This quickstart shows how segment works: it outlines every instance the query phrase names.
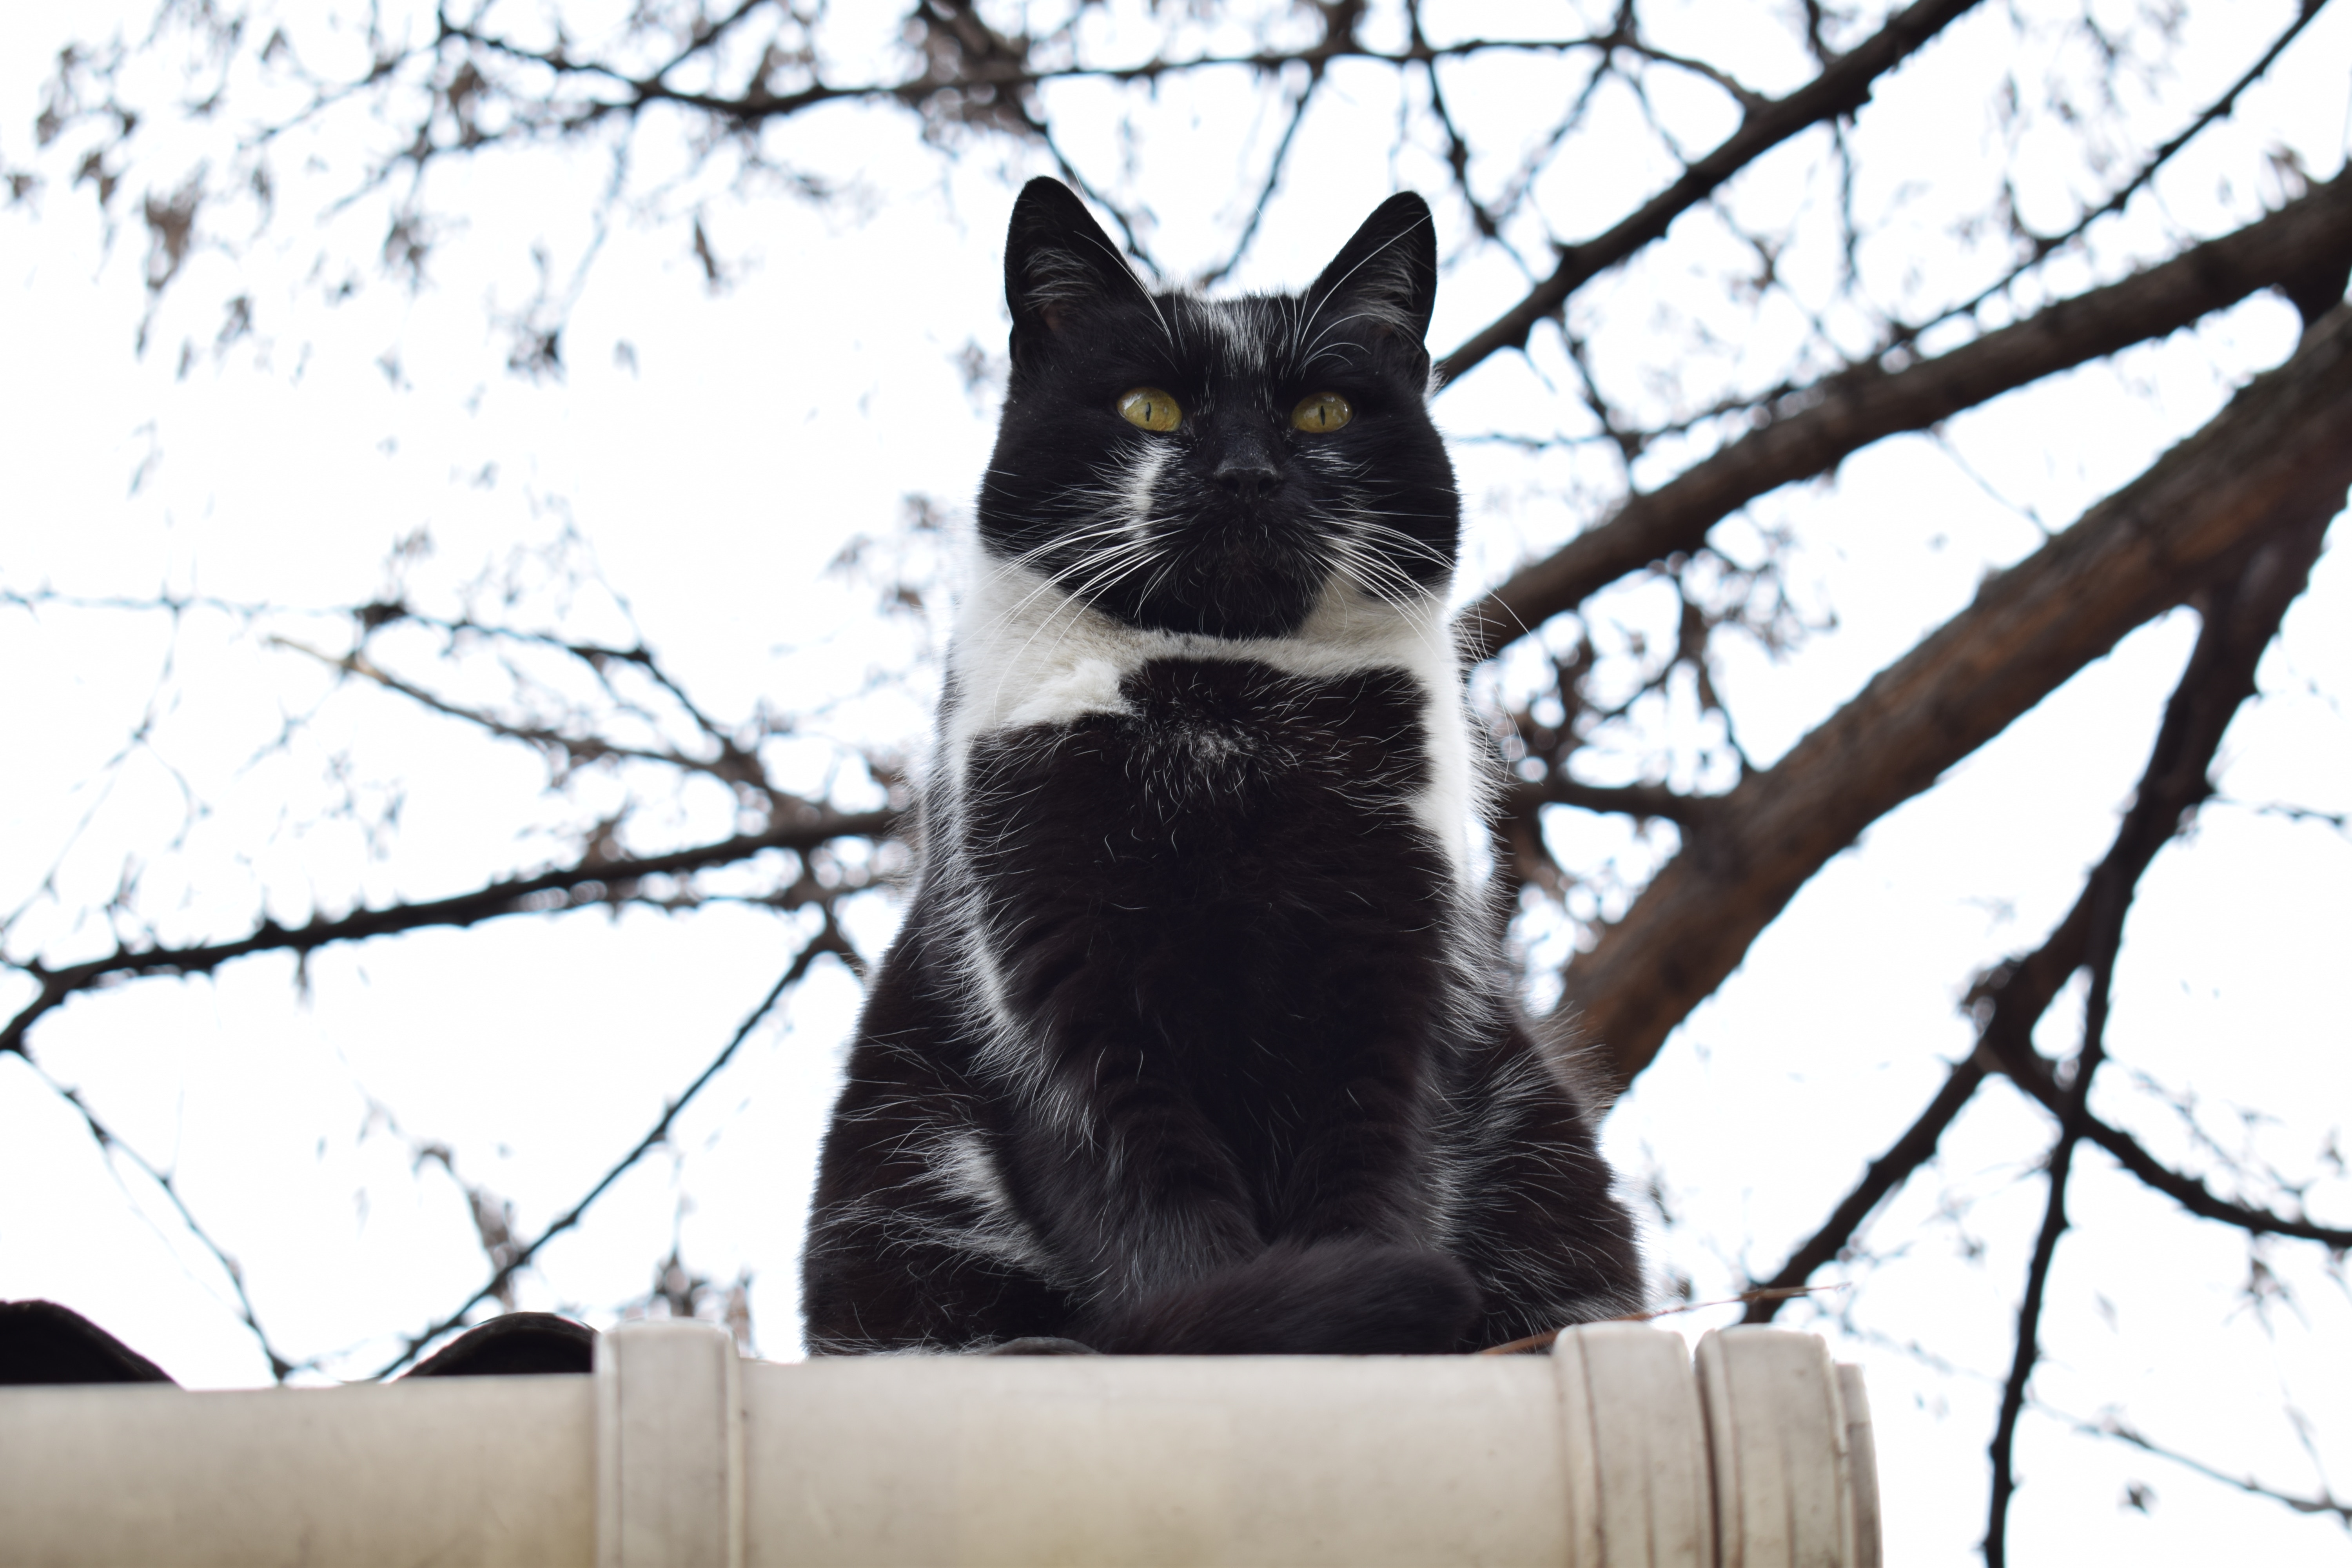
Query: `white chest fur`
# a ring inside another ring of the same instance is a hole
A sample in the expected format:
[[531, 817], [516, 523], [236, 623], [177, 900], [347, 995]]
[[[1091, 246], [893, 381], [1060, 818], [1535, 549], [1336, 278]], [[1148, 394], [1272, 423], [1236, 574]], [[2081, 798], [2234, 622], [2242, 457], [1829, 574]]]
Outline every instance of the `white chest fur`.
[[1086, 605], [1033, 570], [988, 558], [977, 549], [949, 650], [949, 695], [940, 718], [941, 781], [955, 797], [962, 795], [966, 760], [976, 741], [1006, 731], [1058, 726], [1086, 716], [1127, 711], [1121, 683], [1148, 661], [1163, 658], [1250, 661], [1300, 678], [1339, 677], [1373, 669], [1393, 669], [1408, 675], [1423, 693], [1423, 725], [1430, 753], [1430, 784], [1413, 803], [1414, 813], [1444, 849], [1460, 887], [1469, 887], [1481, 862], [1471, 734], [1442, 587], [1404, 606], [1364, 593], [1337, 576], [1301, 628], [1286, 637], [1235, 639], [1131, 627]]

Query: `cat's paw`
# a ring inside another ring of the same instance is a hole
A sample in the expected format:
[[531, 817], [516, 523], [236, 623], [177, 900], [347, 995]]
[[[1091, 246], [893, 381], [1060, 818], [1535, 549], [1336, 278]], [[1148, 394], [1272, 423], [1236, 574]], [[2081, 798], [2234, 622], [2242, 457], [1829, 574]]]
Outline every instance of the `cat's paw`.
[[1480, 1293], [1466, 1269], [1454, 1258], [1431, 1250], [1359, 1239], [1301, 1245], [1277, 1245], [1256, 1257], [1162, 1289], [1136, 1302], [1108, 1311], [1084, 1334], [1088, 1342], [1118, 1353], [1199, 1354], [1435, 1354], [1460, 1349], [1481, 1308]]

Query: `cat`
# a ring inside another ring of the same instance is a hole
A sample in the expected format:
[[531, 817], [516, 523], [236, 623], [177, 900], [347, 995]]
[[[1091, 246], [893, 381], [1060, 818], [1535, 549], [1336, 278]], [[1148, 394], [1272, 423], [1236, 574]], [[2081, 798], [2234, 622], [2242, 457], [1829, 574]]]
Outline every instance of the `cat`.
[[975, 549], [949, 647], [934, 766], [920, 795], [920, 865], [906, 922], [875, 973], [822, 1156], [803, 1271], [807, 1343], [814, 1353], [980, 1349], [1036, 1340], [1130, 1353], [1464, 1352], [1638, 1309], [1644, 1296], [1633, 1221], [1616, 1198], [1570, 1068], [1520, 1022], [1475, 826], [1481, 774], [1446, 611], [1460, 510], [1447, 452], [1426, 411], [1436, 258], [1430, 209], [1410, 193], [1381, 204], [1304, 294], [1219, 300], [1146, 289], [1067, 187], [1041, 178], [1020, 193], [1006, 242], [1012, 362], [998, 438], [978, 499]]

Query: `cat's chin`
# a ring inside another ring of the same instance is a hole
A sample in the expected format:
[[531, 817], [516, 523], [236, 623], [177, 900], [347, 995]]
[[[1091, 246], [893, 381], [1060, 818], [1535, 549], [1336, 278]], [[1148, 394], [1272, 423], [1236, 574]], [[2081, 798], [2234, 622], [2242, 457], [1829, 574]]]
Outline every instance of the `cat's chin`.
[[1181, 566], [1155, 582], [1151, 595], [1102, 603], [1121, 619], [1141, 627], [1235, 640], [1287, 637], [1297, 632], [1313, 613], [1333, 573], [1330, 566], [1300, 549], [1259, 549], [1197, 544], [1184, 552]]
[[1237, 640], [1277, 638], [1296, 634], [1308, 618], [1320, 594], [1320, 584], [1296, 585], [1268, 584], [1263, 579], [1250, 584], [1249, 593], [1228, 591], [1194, 596], [1164, 594], [1124, 606], [1113, 606], [1120, 618], [1141, 628]]

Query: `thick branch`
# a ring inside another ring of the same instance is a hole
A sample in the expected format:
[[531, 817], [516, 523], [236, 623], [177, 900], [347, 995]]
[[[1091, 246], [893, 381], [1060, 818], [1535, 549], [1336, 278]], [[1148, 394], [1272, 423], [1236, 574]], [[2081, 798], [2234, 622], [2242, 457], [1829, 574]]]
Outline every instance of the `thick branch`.
[[[2062, 1119], [2071, 1116], [2074, 1137], [2119, 1141], [2137, 1163], [2126, 1166], [2200, 1215], [2263, 1233], [2293, 1235], [2343, 1245], [2352, 1235], [2223, 1203], [2190, 1180], [2161, 1167], [2126, 1136], [2089, 1117], [2079, 1099], [2061, 1090], [2046, 1062], [2032, 1049], [2032, 1030], [2066, 980], [2089, 956], [2095, 910], [2109, 909], [2119, 922], [2123, 902], [2162, 846], [2179, 832], [2196, 805], [2212, 795], [2210, 770], [2230, 722], [2254, 689], [2254, 671], [2287, 608], [2306, 584], [2327, 521], [2322, 516], [2266, 543], [2203, 596], [2200, 635], [2169, 701], [2146, 768], [2113, 843], [2072, 909], [2035, 953], [2002, 964], [1978, 984], [1969, 1000], [1979, 1021], [1979, 1048], [1956, 1067], [1933, 1102], [1765, 1286], [1781, 1291], [1800, 1286], [1839, 1252], [1874, 1207], [1934, 1155], [1940, 1135], [1990, 1070], [2005, 1070]], [[1785, 1297], [1752, 1300], [1743, 1321], [1769, 1322]]]
[[1687, 795], [1662, 785], [1601, 786], [1583, 784], [1555, 769], [1538, 782], [1513, 784], [1505, 795], [1505, 814], [1514, 816], [1531, 815], [1546, 804], [1561, 804], [1593, 812], [1621, 814], [1643, 819], [1657, 818], [1685, 825], [1706, 818], [1717, 797]]
[[357, 910], [341, 917], [315, 917], [303, 926], [289, 929], [265, 919], [251, 935], [226, 942], [118, 952], [84, 963], [50, 970], [35, 961], [17, 965], [38, 981], [42, 990], [0, 1030], [0, 1051], [26, 1054], [27, 1031], [34, 1023], [73, 995], [121, 977], [152, 973], [205, 974], [227, 962], [267, 952], [306, 953], [333, 943], [365, 940], [427, 927], [465, 927], [503, 916], [608, 900], [615, 889], [655, 877], [688, 874], [745, 860], [772, 849], [803, 851], [838, 838], [886, 837], [900, 820], [901, 813], [885, 810], [855, 814], [822, 813], [807, 820], [709, 845], [638, 858], [591, 860], [530, 877], [506, 879], [450, 898]]
[[1916, 794], [2145, 620], [2190, 597], [2226, 558], [2264, 539], [2322, 524], [2342, 506], [2352, 459], [2352, 307], [2341, 307], [2308, 331], [2292, 360], [2240, 392], [2213, 421], [2030, 558], [1987, 581], [1972, 605], [1887, 668], [1769, 771], [1752, 775], [1718, 803], [1627, 914], [1568, 970], [1560, 1016], [1605, 1043], [1618, 1082], [1627, 1082], [1651, 1060], [1668, 1032], [1738, 965], [1753, 939], [1816, 870], [1880, 816]]
[[1976, 4], [1978, 0], [1921, 0], [1888, 20], [1879, 33], [1832, 64], [1810, 83], [1787, 97], [1749, 107], [1737, 131], [1722, 143], [1690, 164], [1672, 185], [1611, 229], [1589, 241], [1564, 247], [1557, 268], [1516, 305], [1437, 363], [1438, 374], [1450, 383], [1502, 348], [1523, 348], [1536, 323], [1558, 312], [1578, 287], [1664, 236], [1675, 219], [1705, 199], [1758, 157], [1814, 124], [1855, 112], [1868, 99], [1875, 82]]
[[1856, 368], [1781, 401], [1766, 424], [1653, 491], [1630, 498], [1616, 513], [1541, 561], [1528, 564], [1463, 614], [1461, 623], [1471, 656], [1482, 658], [1619, 578], [1673, 553], [1697, 550], [1717, 521], [1778, 487], [1827, 471], [1858, 449], [1889, 435], [1923, 428], [2051, 374], [2167, 334], [2264, 288], [2282, 285], [2352, 253], [2352, 174], [2345, 174], [2263, 219], [2115, 284], [2070, 298], [1933, 360], [1890, 372], [1874, 364]]

